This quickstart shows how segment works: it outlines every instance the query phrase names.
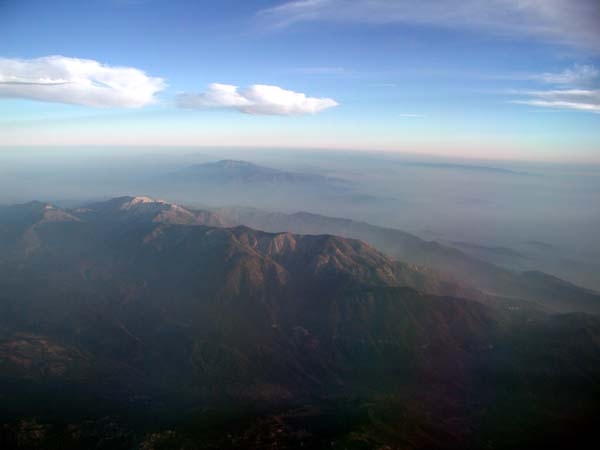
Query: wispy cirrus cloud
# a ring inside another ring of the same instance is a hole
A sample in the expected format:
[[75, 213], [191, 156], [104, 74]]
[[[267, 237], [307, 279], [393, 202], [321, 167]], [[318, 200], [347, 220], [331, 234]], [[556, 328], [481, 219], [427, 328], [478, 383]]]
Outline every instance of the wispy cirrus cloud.
[[555, 111], [566, 110], [600, 113], [600, 89], [593, 88], [600, 75], [600, 71], [590, 65], [576, 65], [561, 72], [555, 73], [545, 73], [534, 75], [532, 79], [544, 84], [550, 84], [555, 86], [551, 89], [541, 90], [518, 91], [515, 93], [525, 98], [511, 100], [515, 103], [551, 109]]
[[585, 65], [575, 64], [573, 68], [569, 68], [557, 73], [542, 73], [533, 76], [533, 79], [544, 82], [545, 83], [558, 85], [581, 86], [589, 85], [599, 77], [600, 71], [591, 65]]
[[0, 98], [17, 98], [104, 108], [136, 108], [145, 106], [156, 102], [156, 94], [165, 88], [166, 84], [162, 78], [150, 77], [141, 70], [130, 67], [119, 67], [104, 65], [94, 60], [73, 58], [61, 56], [48, 56], [34, 59], [16, 59], [0, 58]]
[[509, 36], [532, 37], [547, 41], [567, 44], [585, 48], [600, 52], [600, 2], [595, 0], [398, 0], [292, 0], [259, 12], [259, 16], [269, 21], [276, 27], [285, 27], [301, 22], [325, 20], [370, 23], [404, 23], [437, 26], [456, 29], [464, 28], [476, 30], [486, 34], [493, 33]]
[[530, 91], [522, 93], [529, 98], [514, 100], [511, 102], [539, 107], [556, 109], [557, 110], [571, 110], [589, 112], [600, 114], [600, 89], [593, 89], [589, 90], [579, 89], [559, 89], [561, 90]]
[[309, 97], [305, 94], [283, 89], [277, 86], [256, 84], [242, 89], [234, 85], [212, 83], [205, 92], [196, 94], [192, 93], [183, 93], [178, 95], [177, 100], [178, 107], [193, 109], [222, 108], [232, 109], [252, 115], [272, 115], [293, 116], [311, 114], [315, 114], [338, 105], [335, 100], [328, 98], [319, 98]]

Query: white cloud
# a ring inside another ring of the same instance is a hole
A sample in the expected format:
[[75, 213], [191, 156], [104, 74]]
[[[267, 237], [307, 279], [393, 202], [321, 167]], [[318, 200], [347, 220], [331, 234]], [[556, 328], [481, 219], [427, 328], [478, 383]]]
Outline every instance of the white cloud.
[[558, 73], [545, 73], [532, 76], [531, 79], [544, 83], [554, 85], [554, 89], [522, 91], [513, 92], [527, 98], [512, 100], [515, 103], [550, 109], [554, 111], [569, 110], [600, 113], [600, 89], [595, 89], [595, 82], [600, 73], [593, 65], [576, 65], [572, 68]]
[[571, 69], [567, 69], [559, 73], [543, 73], [535, 76], [534, 78], [545, 83], [559, 85], [582, 86], [588, 85], [598, 78], [600, 72], [594, 66], [588, 65], [581, 65], [577, 64]]
[[208, 91], [198, 94], [186, 93], [180, 94], [177, 98], [178, 105], [183, 108], [201, 109], [208, 108], [231, 108], [247, 114], [258, 115], [285, 115], [289, 116], [296, 115], [315, 114], [339, 104], [332, 99], [307, 97], [305, 94], [283, 89], [277, 86], [267, 85], [253, 85], [247, 88], [241, 89], [233, 85], [214, 83], [209, 86]]
[[161, 78], [149, 77], [141, 70], [129, 67], [111, 67], [93, 60], [73, 58], [61, 56], [48, 56], [34, 59], [12, 59], [0, 58], [0, 97], [29, 99], [33, 100], [81, 105], [95, 107], [135, 108], [145, 106], [156, 101], [155, 95], [167, 86]]
[[295, 0], [261, 11], [259, 15], [279, 27], [286, 27], [298, 22], [322, 20], [370, 23], [406, 23], [439, 26], [453, 28], [468, 28], [487, 33], [498, 33], [509, 37], [520, 36], [531, 36], [545, 40], [569, 44], [600, 51], [600, 2], [596, 0]]
[[524, 104], [539, 107], [567, 110], [585, 111], [595, 113], [600, 113], [600, 89], [587, 90], [581, 89], [560, 89], [558, 90], [536, 91], [531, 91], [524, 93], [530, 98], [521, 100], [514, 100], [513, 103]]

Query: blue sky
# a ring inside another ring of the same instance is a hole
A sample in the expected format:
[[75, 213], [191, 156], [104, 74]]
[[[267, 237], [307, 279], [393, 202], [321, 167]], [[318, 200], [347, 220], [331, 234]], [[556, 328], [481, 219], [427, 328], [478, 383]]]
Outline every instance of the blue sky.
[[120, 0], [58, 1], [0, 0], [0, 145], [149, 145], [294, 147], [377, 150], [497, 159], [600, 161], [600, 4], [595, 0], [461, 0], [350, 0], [244, 1]]

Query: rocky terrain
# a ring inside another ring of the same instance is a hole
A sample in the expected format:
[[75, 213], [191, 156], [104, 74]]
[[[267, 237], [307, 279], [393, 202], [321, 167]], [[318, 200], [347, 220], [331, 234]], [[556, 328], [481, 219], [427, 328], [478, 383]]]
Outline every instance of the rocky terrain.
[[596, 432], [600, 396], [600, 318], [583, 312], [551, 313], [554, 300], [549, 293], [548, 303], [492, 295], [467, 282], [447, 279], [436, 270], [392, 260], [364, 242], [335, 236], [270, 233], [242, 226], [229, 228], [219, 213], [193, 210], [144, 197], [123, 197], [68, 210], [37, 202], [0, 209], [0, 407], [2, 448], [256, 448], [530, 448], [582, 444]]

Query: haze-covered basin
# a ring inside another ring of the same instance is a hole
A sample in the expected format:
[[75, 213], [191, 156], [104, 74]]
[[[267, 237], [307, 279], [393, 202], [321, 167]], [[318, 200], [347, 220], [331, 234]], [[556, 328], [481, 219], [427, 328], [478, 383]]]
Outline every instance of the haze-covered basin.
[[[195, 206], [217, 206], [240, 205], [287, 212], [306, 211], [367, 221], [373, 224], [404, 229], [425, 238], [460, 245], [468, 243], [494, 248], [499, 246], [543, 258], [544, 252], [550, 252], [558, 262], [600, 264], [600, 240], [597, 235], [600, 225], [600, 168], [596, 166], [469, 161], [374, 153], [295, 150], [144, 148], [6, 148], [0, 151], [0, 202], [7, 204], [37, 199], [69, 206], [95, 199], [126, 194], [148, 194]], [[172, 182], [174, 173], [194, 165], [223, 159], [237, 159], [292, 172], [323, 175], [334, 182], [321, 185], [265, 185], [247, 186], [242, 183], [221, 187], [201, 188], [193, 184], [177, 185]]]

